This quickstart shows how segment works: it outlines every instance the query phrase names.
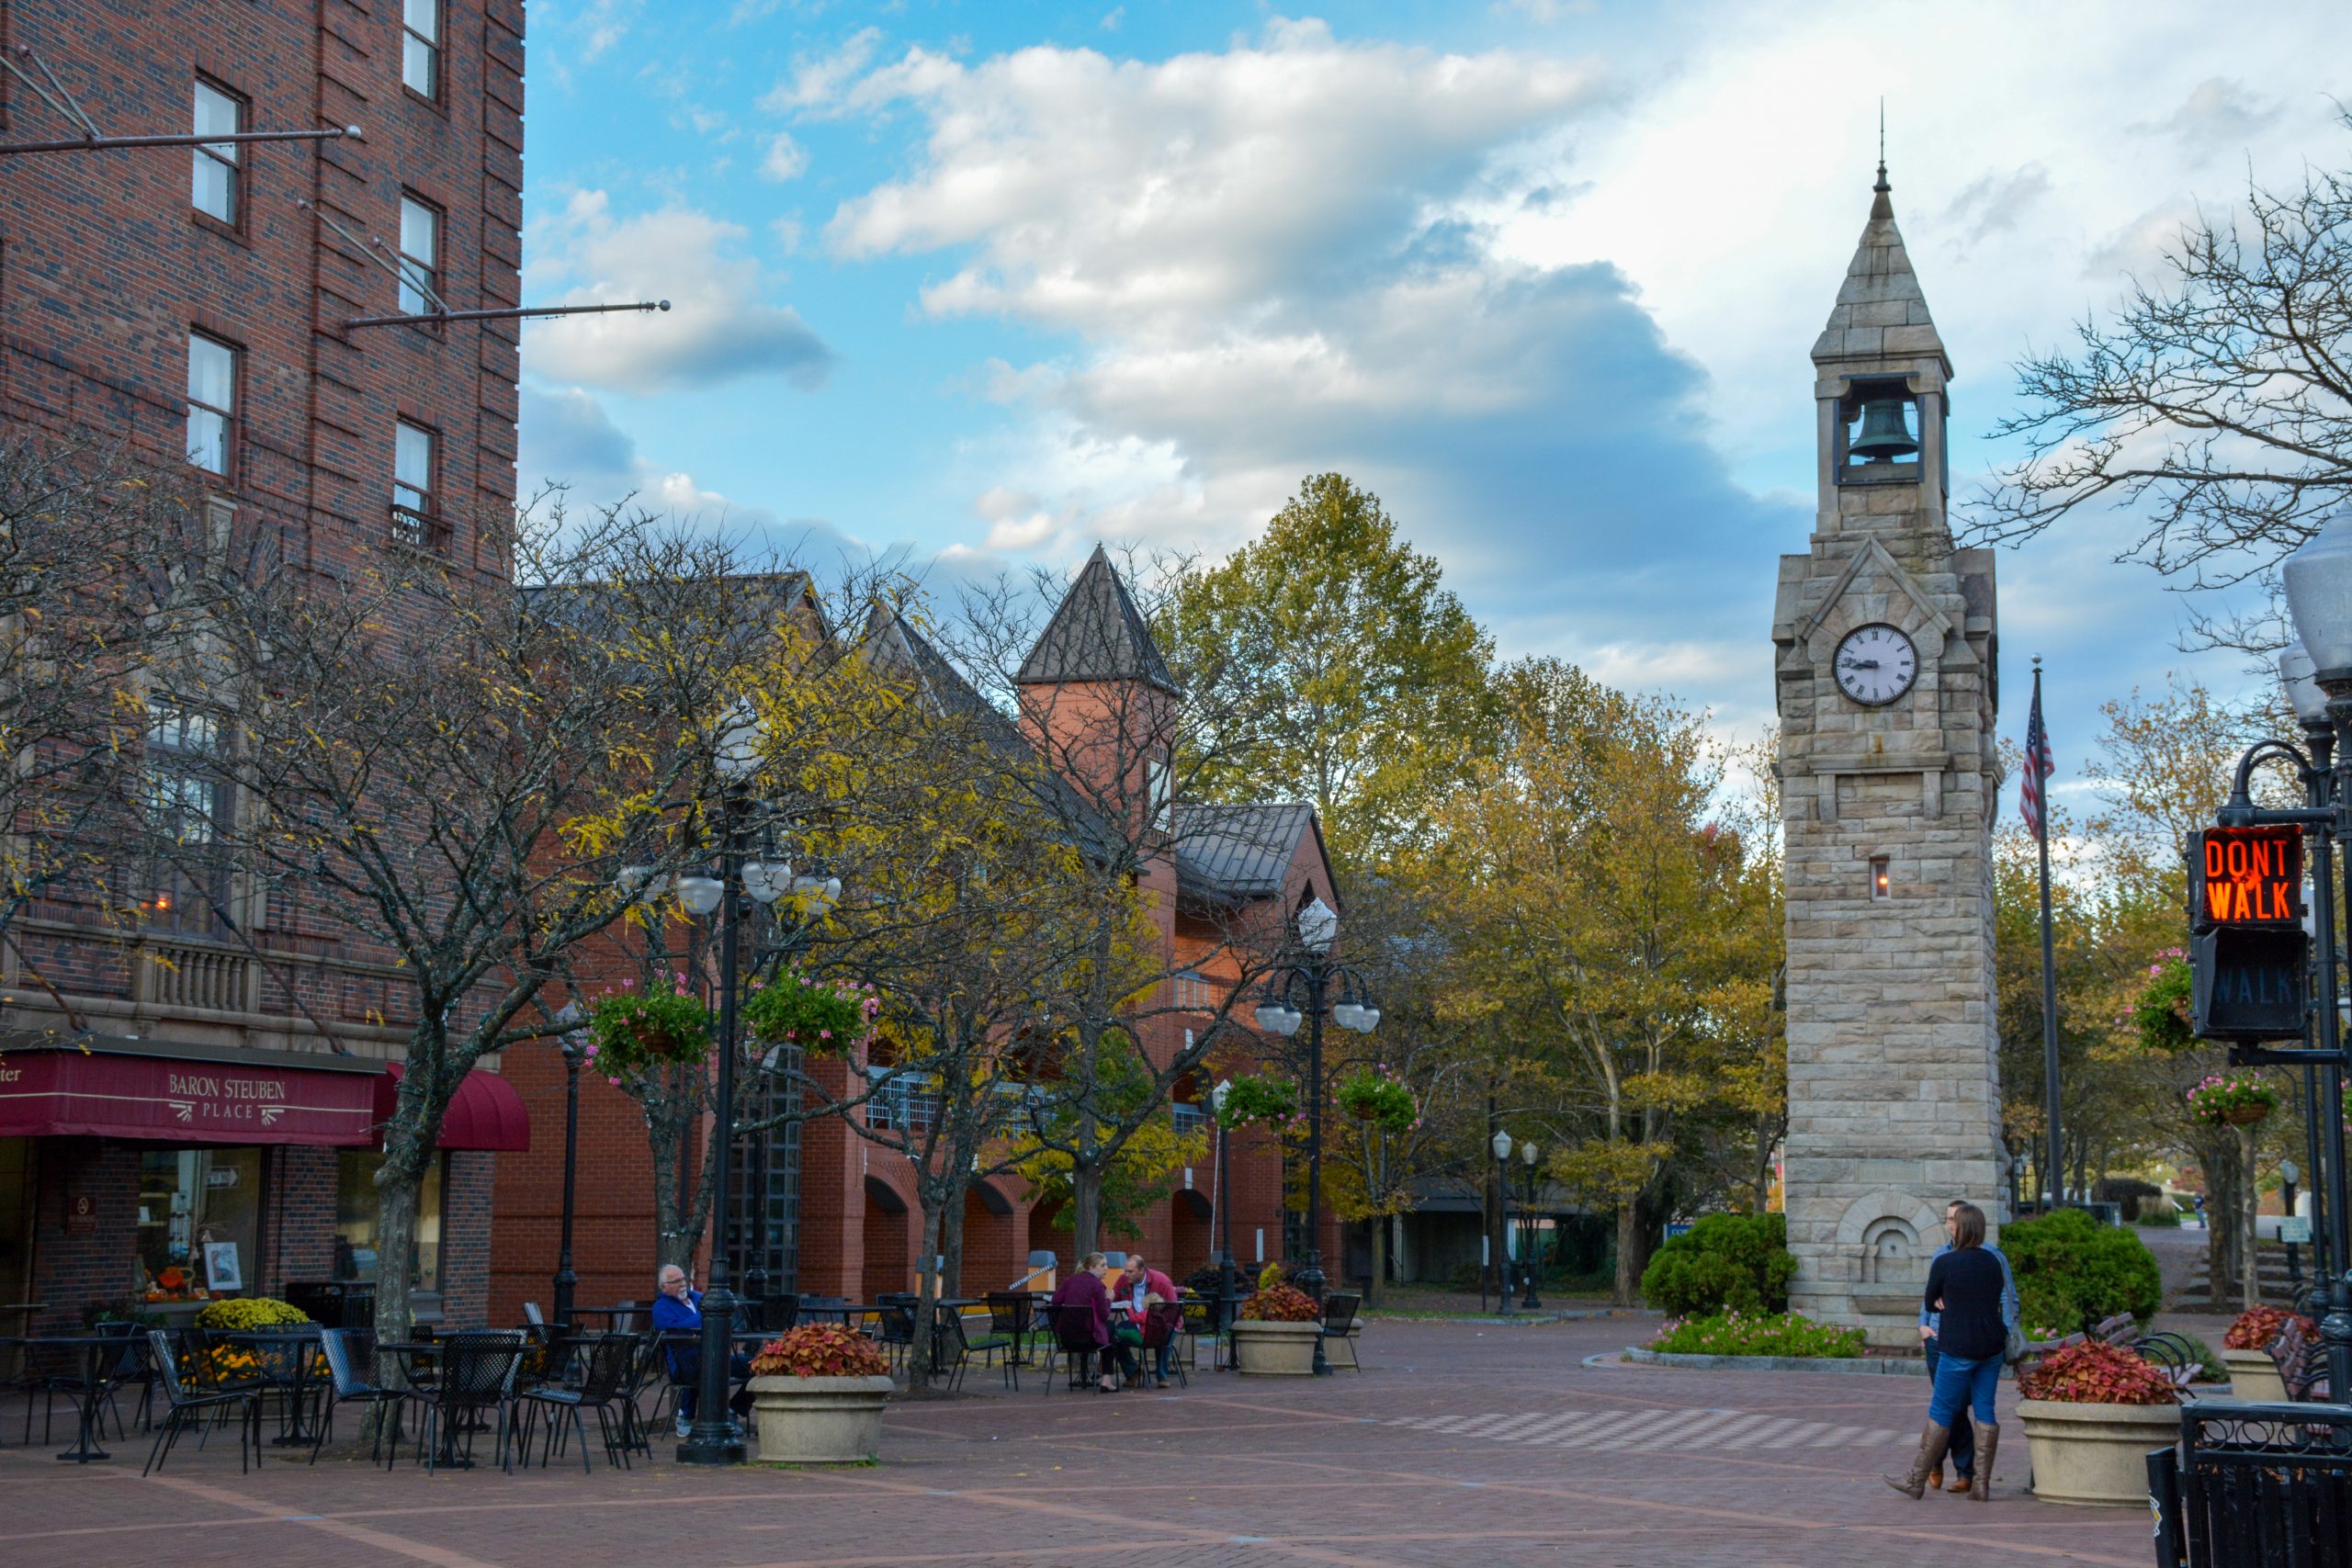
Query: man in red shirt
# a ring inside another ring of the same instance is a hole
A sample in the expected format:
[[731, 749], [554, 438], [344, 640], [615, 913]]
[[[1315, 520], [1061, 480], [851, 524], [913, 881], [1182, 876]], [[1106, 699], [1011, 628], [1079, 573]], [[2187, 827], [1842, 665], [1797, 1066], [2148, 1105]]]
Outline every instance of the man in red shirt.
[[[1148, 1266], [1142, 1254], [1130, 1251], [1114, 1294], [1130, 1302], [1131, 1320], [1139, 1329], [1146, 1321], [1148, 1311], [1154, 1301], [1172, 1304], [1179, 1301], [1179, 1290], [1166, 1274]], [[1174, 1337], [1172, 1334], [1156, 1348], [1154, 1376], [1164, 1385], [1169, 1374], [1169, 1360]]]

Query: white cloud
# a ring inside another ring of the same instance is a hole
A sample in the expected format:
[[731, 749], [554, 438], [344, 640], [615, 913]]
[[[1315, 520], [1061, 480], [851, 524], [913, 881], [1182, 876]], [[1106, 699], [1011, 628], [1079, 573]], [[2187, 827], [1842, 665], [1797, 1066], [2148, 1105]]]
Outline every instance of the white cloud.
[[918, 172], [843, 203], [826, 231], [833, 250], [851, 257], [971, 245], [975, 257], [922, 296], [933, 313], [1002, 312], [1053, 325], [1122, 335], [1189, 335], [1203, 319], [1332, 284], [1331, 270], [1406, 238], [1424, 206], [1456, 196], [1502, 146], [1557, 121], [1595, 96], [1590, 71], [1519, 54], [1450, 55], [1393, 44], [1338, 44], [1319, 23], [1278, 24], [1261, 43], [1155, 62], [1115, 62], [1091, 51], [1033, 48], [968, 66], [918, 49], [847, 86], [841, 102], [870, 112], [908, 102], [929, 117], [926, 159]]
[[850, 80], [864, 72], [884, 39], [879, 28], [868, 27], [852, 35], [831, 52], [797, 58], [790, 77], [779, 83], [759, 100], [762, 107], [773, 112], [817, 112], [833, 105]]
[[788, 133], [778, 131], [769, 140], [762, 164], [762, 174], [771, 180], [784, 182], [795, 179], [806, 170], [808, 162], [806, 152]]
[[769, 283], [757, 261], [738, 252], [748, 231], [692, 208], [675, 205], [630, 218], [616, 218], [605, 192], [583, 189], [526, 228], [526, 273], [536, 302], [595, 303], [668, 298], [673, 310], [651, 316], [632, 313], [551, 319], [526, 329], [526, 368], [546, 378], [641, 393], [711, 385], [743, 376], [778, 373], [804, 390], [821, 385], [834, 360], [831, 352], [791, 308], [768, 299]]

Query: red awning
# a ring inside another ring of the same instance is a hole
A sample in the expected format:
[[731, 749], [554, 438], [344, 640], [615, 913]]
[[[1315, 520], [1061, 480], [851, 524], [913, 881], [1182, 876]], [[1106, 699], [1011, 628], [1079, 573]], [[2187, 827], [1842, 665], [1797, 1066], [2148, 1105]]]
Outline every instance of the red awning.
[[176, 1143], [366, 1146], [377, 1142], [374, 1086], [381, 1075], [363, 1070], [295, 1066], [275, 1054], [175, 1055], [164, 1043], [90, 1042], [88, 1047], [10, 1045], [0, 1056], [0, 1136], [77, 1135]]
[[[500, 1075], [474, 1069], [465, 1076], [444, 1114], [438, 1145], [442, 1149], [523, 1152], [529, 1148], [529, 1119], [519, 1092]], [[374, 1117], [379, 1125], [392, 1115], [403, 1066], [391, 1063], [377, 1081]]]

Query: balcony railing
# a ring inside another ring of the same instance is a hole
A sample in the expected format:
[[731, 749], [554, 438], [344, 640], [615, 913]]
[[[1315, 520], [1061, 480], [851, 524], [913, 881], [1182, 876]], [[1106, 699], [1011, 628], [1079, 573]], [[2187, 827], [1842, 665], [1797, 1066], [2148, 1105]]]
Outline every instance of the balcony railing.
[[184, 1008], [226, 1012], [257, 1011], [259, 970], [250, 956], [243, 953], [204, 945], [150, 940], [136, 944], [133, 1000], [163, 1008]]

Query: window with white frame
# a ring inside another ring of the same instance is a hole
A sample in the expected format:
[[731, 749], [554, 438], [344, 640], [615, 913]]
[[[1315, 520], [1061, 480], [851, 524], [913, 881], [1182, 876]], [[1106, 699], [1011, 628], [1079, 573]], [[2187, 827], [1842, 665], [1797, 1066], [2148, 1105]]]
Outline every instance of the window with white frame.
[[231, 794], [226, 781], [220, 724], [209, 713], [164, 701], [151, 707], [144, 756], [143, 784], [151, 861], [143, 899], [152, 920], [181, 929], [209, 930], [228, 900], [228, 863], [223, 849]]
[[404, 0], [401, 73], [407, 87], [428, 98], [438, 98], [442, 0]]
[[1173, 1004], [1181, 1011], [1215, 1012], [1217, 1003], [1217, 993], [1212, 982], [1196, 972], [1185, 971], [1175, 976], [1173, 981]]
[[189, 333], [187, 443], [188, 461], [208, 473], [228, 477], [234, 448], [235, 401], [238, 350], [196, 332]]
[[865, 1106], [869, 1129], [921, 1134], [931, 1131], [937, 1117], [938, 1097], [933, 1079], [926, 1075], [901, 1071], [887, 1066], [868, 1067], [868, 1074], [877, 1086]]
[[422, 314], [436, 310], [439, 212], [434, 208], [406, 194], [401, 197], [399, 222], [399, 310], [405, 314]]
[[393, 529], [396, 539], [417, 546], [426, 543], [435, 508], [435, 434], [428, 429], [401, 420], [396, 423], [394, 477], [392, 492]]
[[[228, 225], [238, 222], [241, 196], [240, 144], [233, 142], [200, 143], [192, 149], [191, 204], [199, 212]], [[193, 85], [192, 133], [233, 135], [243, 131], [243, 103], [230, 94], [199, 79]]]

